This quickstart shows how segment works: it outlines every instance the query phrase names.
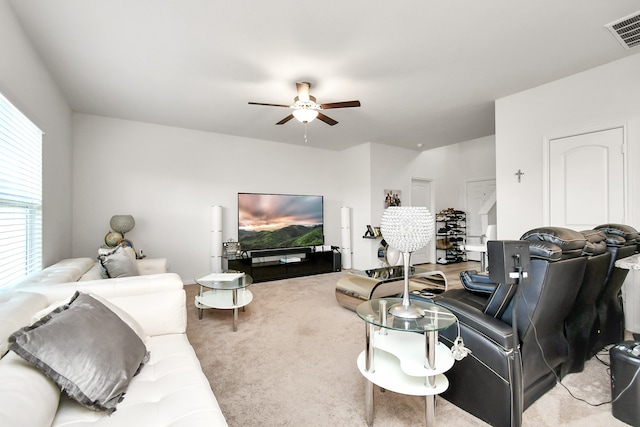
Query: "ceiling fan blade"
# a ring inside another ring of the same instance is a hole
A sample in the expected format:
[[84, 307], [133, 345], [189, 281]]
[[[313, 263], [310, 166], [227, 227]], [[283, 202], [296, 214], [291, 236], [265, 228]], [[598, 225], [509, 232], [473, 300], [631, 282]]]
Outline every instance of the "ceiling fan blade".
[[253, 105], [269, 106], [282, 107], [289, 108], [292, 106], [288, 105], [278, 104], [264, 103], [252, 102], [248, 102], [248, 104]]
[[328, 125], [332, 126], [338, 123], [337, 121], [319, 112], [317, 118], [318, 119], [328, 124]]
[[275, 124], [278, 125], [282, 125], [286, 123], [295, 117], [291, 114], [281, 120], [277, 123]]
[[298, 82], [300, 83], [296, 83], [299, 101], [304, 102], [309, 102], [310, 98], [309, 99], [310, 93], [310, 83], [304, 82]]
[[347, 108], [348, 107], [359, 107], [361, 106], [360, 101], [356, 100], [354, 101], [337, 102], [333, 103], [321, 104], [321, 108], [324, 109]]

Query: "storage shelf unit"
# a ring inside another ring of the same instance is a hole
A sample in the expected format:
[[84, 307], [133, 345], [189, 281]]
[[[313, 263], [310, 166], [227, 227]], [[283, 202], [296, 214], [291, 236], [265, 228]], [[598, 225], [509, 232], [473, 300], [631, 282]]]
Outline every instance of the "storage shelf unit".
[[437, 262], [441, 264], [448, 264], [462, 262], [467, 260], [466, 252], [460, 248], [465, 244], [466, 234], [466, 213], [462, 211], [450, 208], [440, 212], [436, 216], [436, 236]]

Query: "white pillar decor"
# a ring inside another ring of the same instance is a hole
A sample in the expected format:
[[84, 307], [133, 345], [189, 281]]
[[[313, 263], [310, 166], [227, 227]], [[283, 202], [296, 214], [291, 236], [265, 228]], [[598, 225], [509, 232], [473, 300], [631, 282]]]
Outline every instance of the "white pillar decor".
[[351, 221], [350, 208], [346, 207], [341, 207], [341, 247], [342, 269], [351, 269], [352, 267], [351, 233], [351, 229], [350, 224]]
[[222, 269], [222, 206], [212, 206], [211, 209], [211, 267], [212, 271], [218, 271]]

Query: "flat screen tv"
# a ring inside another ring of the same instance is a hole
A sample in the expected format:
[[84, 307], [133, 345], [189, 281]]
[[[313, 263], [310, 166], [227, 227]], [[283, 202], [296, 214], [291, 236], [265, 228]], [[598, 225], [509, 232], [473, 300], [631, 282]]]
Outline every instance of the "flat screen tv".
[[323, 196], [311, 195], [265, 194], [251, 193], [238, 193], [238, 240], [243, 251], [251, 251], [271, 249], [316, 246], [324, 244], [323, 223]]

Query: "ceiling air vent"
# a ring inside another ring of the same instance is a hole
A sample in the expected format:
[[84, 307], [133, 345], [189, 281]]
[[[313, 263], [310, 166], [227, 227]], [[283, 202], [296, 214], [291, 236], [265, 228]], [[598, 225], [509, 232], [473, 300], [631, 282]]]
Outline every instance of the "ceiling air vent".
[[630, 49], [635, 47], [640, 46], [640, 12], [635, 13], [620, 19], [605, 26], [616, 40], [626, 49]]

